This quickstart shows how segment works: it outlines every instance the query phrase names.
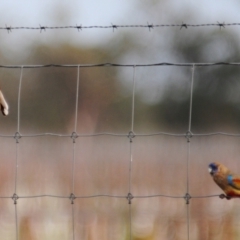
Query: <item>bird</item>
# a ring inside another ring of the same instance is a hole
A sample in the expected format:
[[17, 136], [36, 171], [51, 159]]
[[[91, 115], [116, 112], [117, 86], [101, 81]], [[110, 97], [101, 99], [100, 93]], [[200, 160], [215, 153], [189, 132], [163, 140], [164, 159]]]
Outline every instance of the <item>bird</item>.
[[9, 114], [9, 108], [7, 103], [1, 90], [0, 91], [0, 108], [3, 115], [6, 116]]
[[225, 198], [229, 200], [232, 198], [235, 198], [240, 197], [240, 175], [236, 175], [225, 166], [223, 164], [216, 162], [214, 162], [209, 164], [209, 168], [208, 169], [210, 174], [217, 185], [223, 190], [226, 195], [222, 194], [218, 197], [222, 198]]

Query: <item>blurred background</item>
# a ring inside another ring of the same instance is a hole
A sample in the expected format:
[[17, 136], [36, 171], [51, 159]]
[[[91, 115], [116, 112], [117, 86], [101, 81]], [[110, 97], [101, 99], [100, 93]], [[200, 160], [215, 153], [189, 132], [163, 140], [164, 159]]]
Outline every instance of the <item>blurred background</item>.
[[[69, 198], [20, 198], [17, 202], [18, 239], [73, 239], [72, 208], [74, 215], [74, 239], [123, 239], [144, 240], [167, 239], [187, 239], [189, 222], [189, 239], [238, 239], [240, 235], [240, 203], [237, 198], [229, 201], [218, 198], [193, 198], [187, 206], [183, 198], [150, 197], [133, 199], [130, 206], [127, 199], [102, 197], [74, 199], [73, 207]], [[104, 194], [127, 197], [130, 179], [132, 196], [147, 196], [157, 194], [183, 197], [187, 191], [187, 174], [189, 178], [189, 192], [191, 196], [204, 196], [222, 193], [210, 177], [207, 168], [210, 162], [219, 161], [238, 173], [240, 169], [240, 141], [238, 137], [219, 135], [193, 137], [188, 144], [186, 138], [163, 135], [135, 137], [131, 145], [127, 137], [104, 135], [92, 137], [78, 137], [75, 144], [74, 193], [77, 197]], [[208, 27], [166, 27], [149, 29], [145, 28], [92, 29], [34, 30], [0, 30], [0, 65], [65, 64], [93, 64], [97, 63], [144, 64], [163, 62], [183, 63], [216, 62], [240, 62], [239, 26], [222, 27], [212, 26]], [[77, 26], [94, 26], [144, 24], [167, 24], [240, 23], [238, 1], [203, 1], [199, 4], [186, 0], [115, 1], [103, 0], [99, 4], [94, 1], [17, 1], [9, 0], [0, 2], [0, 27]], [[16, 192], [19, 197], [47, 194], [67, 197], [73, 191], [72, 182], [73, 144], [71, 138], [49, 136], [20, 138], [17, 148], [15, 139], [3, 135], [14, 135], [17, 130], [18, 92], [21, 69], [0, 68], [0, 86], [10, 106], [10, 114], [6, 117], [0, 116], [0, 197], [11, 197], [15, 191], [15, 174], [16, 158], [18, 163], [18, 172], [16, 180]], [[136, 67], [135, 72], [135, 94], [134, 133], [139, 134], [153, 134], [159, 132], [175, 134], [184, 134], [188, 131], [191, 78], [191, 67], [159, 66], [155, 67]], [[51, 68], [23, 69], [20, 108], [20, 134], [25, 135], [45, 133], [70, 134], [74, 131], [77, 78], [77, 68]], [[95, 67], [91, 68], [80, 68], [78, 99], [78, 109], [77, 134], [90, 134], [106, 132], [127, 135], [131, 129], [133, 67]], [[217, 132], [240, 134], [240, 66], [228, 66], [195, 67], [192, 112], [192, 133], [205, 134]], [[16, 229], [15, 206], [11, 198], [0, 198], [0, 239], [16, 239]], [[132, 152], [131, 177], [129, 171]], [[187, 173], [187, 158], [190, 166]]]

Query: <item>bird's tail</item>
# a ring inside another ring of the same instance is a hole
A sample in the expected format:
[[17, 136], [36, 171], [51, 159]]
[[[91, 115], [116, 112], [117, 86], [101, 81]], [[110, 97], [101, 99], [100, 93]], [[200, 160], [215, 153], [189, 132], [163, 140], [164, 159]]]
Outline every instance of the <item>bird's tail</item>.
[[3, 95], [1, 89], [0, 91], [0, 105], [1, 111], [4, 116], [7, 116], [9, 113], [9, 108], [7, 103]]

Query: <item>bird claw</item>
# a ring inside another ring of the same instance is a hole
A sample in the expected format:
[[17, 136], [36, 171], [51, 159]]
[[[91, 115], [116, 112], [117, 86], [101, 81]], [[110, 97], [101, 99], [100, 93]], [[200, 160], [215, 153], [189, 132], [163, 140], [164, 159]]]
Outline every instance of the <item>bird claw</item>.
[[231, 197], [224, 194], [220, 194], [219, 197], [219, 198], [223, 199], [226, 198], [228, 200], [232, 199], [231, 198]]

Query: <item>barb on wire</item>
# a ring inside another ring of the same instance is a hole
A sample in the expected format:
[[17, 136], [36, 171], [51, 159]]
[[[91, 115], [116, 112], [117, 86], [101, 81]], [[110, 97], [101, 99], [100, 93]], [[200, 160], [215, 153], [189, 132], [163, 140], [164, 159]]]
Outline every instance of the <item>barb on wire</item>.
[[218, 24], [220, 28], [220, 30], [223, 28], [225, 28], [225, 23], [223, 22], [224, 23], [219, 23], [218, 21]]
[[180, 28], [180, 29], [185, 28], [187, 29], [188, 27], [188, 25], [184, 23], [183, 22]]
[[79, 30], [82, 30], [82, 25], [76, 25], [76, 27], [79, 33]]
[[9, 28], [6, 24], [5, 27], [6, 25], [5, 29], [6, 29], [8, 33], [11, 32], [11, 28], [12, 30], [11, 25]]
[[42, 31], [46, 31], [46, 27], [42, 26], [39, 24], [40, 28], [39, 27], [40, 30], [40, 34]]
[[119, 27], [116, 25], [112, 24], [113, 33], [115, 28], [116, 29]]
[[154, 25], [152, 24], [147, 23], [147, 25], [150, 32], [152, 28], [153, 29], [154, 29]]

